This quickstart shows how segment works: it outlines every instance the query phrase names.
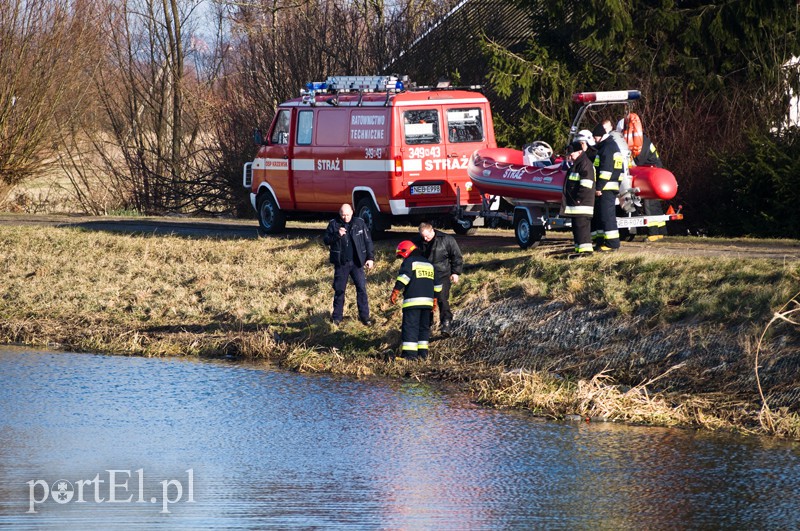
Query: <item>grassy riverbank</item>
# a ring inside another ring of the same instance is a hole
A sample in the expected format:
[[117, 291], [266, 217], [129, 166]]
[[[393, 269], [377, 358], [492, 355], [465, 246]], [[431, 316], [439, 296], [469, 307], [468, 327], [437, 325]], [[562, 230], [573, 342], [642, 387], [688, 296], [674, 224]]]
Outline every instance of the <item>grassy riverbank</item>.
[[[573, 261], [512, 248], [467, 250], [464, 258], [470, 268], [451, 296], [461, 324], [451, 339], [433, 337], [431, 360], [411, 363], [397, 362], [389, 355], [399, 342], [400, 309], [386, 301], [399, 264], [393, 260], [394, 239], [377, 243], [377, 268], [369, 275], [368, 286], [375, 326], [367, 329], [356, 321], [354, 291], [348, 291], [345, 323], [339, 329], [329, 324], [332, 273], [320, 235], [246, 240], [128, 235], [63, 228], [0, 227], [0, 263], [3, 287], [0, 302], [0, 341], [124, 355], [235, 357], [270, 360], [293, 370], [457, 381], [487, 405], [524, 407], [542, 415], [592, 417], [652, 424], [731, 428], [800, 439], [798, 404], [764, 410], [758, 386], [775, 385], [775, 389], [791, 387], [780, 366], [797, 367], [800, 338], [799, 327], [780, 319], [772, 324], [759, 347], [759, 339], [775, 314], [798, 308], [790, 302], [800, 289], [800, 265], [795, 262], [614, 254]], [[535, 331], [544, 325], [496, 313], [522, 301], [534, 309], [550, 308], [549, 316], [571, 315], [565, 340], [546, 363], [530, 355], [531, 349], [512, 343], [519, 331]], [[608, 317], [603, 334], [614, 336], [621, 323], [635, 323], [636, 340], [647, 339], [624, 363], [588, 364], [609, 349], [595, 339], [573, 347], [569, 341], [598, 319], [599, 312]], [[736, 386], [710, 391], [702, 384], [710, 379], [685, 373], [691, 356], [717, 356], [711, 337], [728, 333], [720, 363]], [[777, 366], [767, 382], [753, 378], [756, 364]], [[647, 358], [658, 346], [667, 348], [659, 363], [648, 364]], [[682, 391], [660, 385], [681, 373]], [[582, 363], [563, 363], [579, 348]]]

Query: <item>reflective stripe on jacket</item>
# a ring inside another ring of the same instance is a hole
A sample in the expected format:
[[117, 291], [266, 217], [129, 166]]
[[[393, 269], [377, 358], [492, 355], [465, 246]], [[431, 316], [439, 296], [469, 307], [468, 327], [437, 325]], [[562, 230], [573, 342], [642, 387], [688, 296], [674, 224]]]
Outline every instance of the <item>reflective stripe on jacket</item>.
[[433, 304], [435, 291], [441, 291], [435, 289], [434, 276], [434, 266], [422, 256], [419, 250], [414, 250], [402, 263], [393, 289], [404, 291], [402, 308], [419, 307], [433, 308]]
[[614, 139], [609, 136], [596, 145], [597, 153], [594, 160], [594, 164], [597, 174], [597, 189], [603, 191], [618, 191], [620, 178], [624, 165], [623, 155], [620, 151]]

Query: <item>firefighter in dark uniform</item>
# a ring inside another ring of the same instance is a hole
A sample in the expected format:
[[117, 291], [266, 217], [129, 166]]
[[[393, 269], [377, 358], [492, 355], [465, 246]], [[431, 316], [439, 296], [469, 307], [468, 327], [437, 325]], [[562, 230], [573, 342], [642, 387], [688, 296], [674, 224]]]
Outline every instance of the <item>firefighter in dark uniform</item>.
[[406, 240], [399, 244], [396, 251], [397, 257], [403, 258], [399, 273], [390, 297], [390, 303], [395, 304], [400, 294], [404, 294], [402, 307], [403, 315], [401, 334], [402, 338], [402, 357], [408, 359], [424, 358], [428, 355], [430, 334], [431, 314], [435, 305], [434, 295], [436, 290], [434, 282], [435, 275], [433, 265], [424, 258], [413, 242]]
[[562, 215], [572, 218], [572, 229], [576, 256], [589, 256], [593, 251], [590, 228], [595, 202], [595, 168], [587, 153], [588, 142], [574, 141], [567, 146], [566, 155], [567, 159], [573, 165], [568, 169], [563, 189], [562, 208]]
[[[643, 138], [642, 149], [638, 156], [634, 158], [634, 163], [638, 166], [651, 166], [660, 168], [664, 167], [656, 149], [650, 138], [643, 134]], [[657, 241], [663, 238], [667, 234], [665, 221], [661, 221], [647, 226], [648, 236], [648, 241]], [[664, 213], [661, 201], [656, 198], [651, 200], [643, 200], [643, 212], [645, 216], [650, 216], [663, 215]]]
[[596, 172], [596, 200], [594, 206], [594, 212], [591, 223], [591, 237], [595, 244], [595, 250], [602, 252], [609, 252], [618, 250], [620, 246], [620, 238], [616, 220], [616, 202], [620, 186], [620, 176], [623, 170], [623, 155], [615, 141], [608, 133], [604, 125], [600, 123], [592, 131], [596, 144], [597, 153], [594, 160], [594, 165]]

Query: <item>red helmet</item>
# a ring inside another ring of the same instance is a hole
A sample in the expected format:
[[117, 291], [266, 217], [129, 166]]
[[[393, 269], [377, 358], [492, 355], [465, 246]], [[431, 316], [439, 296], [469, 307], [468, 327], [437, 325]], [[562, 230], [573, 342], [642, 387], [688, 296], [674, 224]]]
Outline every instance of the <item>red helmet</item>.
[[413, 242], [409, 241], [410, 240], [406, 240], [399, 243], [395, 253], [399, 256], [403, 258], [407, 258], [416, 248]]

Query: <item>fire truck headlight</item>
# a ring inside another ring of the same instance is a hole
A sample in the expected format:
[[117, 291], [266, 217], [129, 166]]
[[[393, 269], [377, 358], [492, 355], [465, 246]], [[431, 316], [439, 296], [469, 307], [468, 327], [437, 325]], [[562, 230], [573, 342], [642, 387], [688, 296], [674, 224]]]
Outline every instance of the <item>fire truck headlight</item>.
[[465, 188], [468, 192], [472, 190], [473, 184], [471, 181], [469, 181], [464, 184]]

